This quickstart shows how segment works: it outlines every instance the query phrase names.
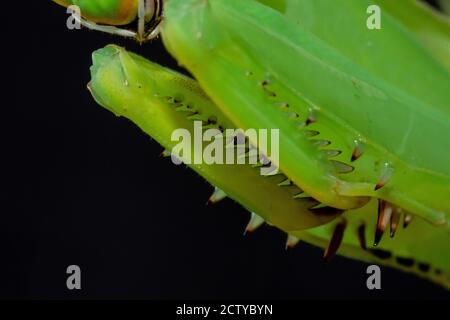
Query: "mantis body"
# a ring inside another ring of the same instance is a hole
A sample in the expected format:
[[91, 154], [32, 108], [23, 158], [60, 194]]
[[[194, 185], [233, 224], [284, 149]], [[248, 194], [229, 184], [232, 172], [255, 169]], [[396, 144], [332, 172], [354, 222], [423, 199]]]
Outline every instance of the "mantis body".
[[[450, 81], [447, 52], [450, 34], [448, 20], [442, 17], [436, 18], [422, 7], [414, 8], [418, 23], [402, 18], [400, 8], [383, 1], [376, 1], [386, 12], [381, 31], [369, 31], [364, 24], [369, 1], [335, 1], [332, 6], [325, 0], [246, 1], [230, 0], [167, 0], [164, 4], [162, 25], [154, 10], [147, 10], [147, 21], [143, 12], [161, 1], [130, 1], [128, 16], [140, 19], [138, 30], [134, 35], [140, 41], [152, 38], [159, 30], [169, 52], [195, 76], [195, 81], [147, 61], [116, 46], [109, 46], [94, 53], [90, 90], [98, 103], [118, 115], [128, 117], [169, 151], [175, 146], [170, 134], [179, 127], [194, 133], [194, 121], [200, 121], [205, 128], [215, 128], [220, 132], [227, 128], [280, 129], [280, 158], [276, 165], [281, 170], [277, 175], [263, 176], [251, 165], [196, 164], [190, 166], [219, 190], [212, 199], [222, 198], [225, 193], [254, 213], [248, 229], [253, 229], [265, 221], [287, 232], [289, 245], [303, 240], [324, 248], [327, 261], [337, 252], [352, 258], [383, 264], [414, 273], [446, 286], [450, 287], [450, 182], [448, 138], [450, 134]], [[418, 36], [419, 25], [432, 18], [427, 30]], [[118, 25], [131, 21], [107, 21], [97, 18], [97, 22]], [[344, 22], [339, 20], [338, 11], [348, 14]], [[399, 231], [399, 224], [412, 225]], [[269, 154], [269, 150], [261, 149], [262, 154]], [[390, 239], [383, 234], [390, 230]], [[414, 5], [407, 0], [404, 5]]]

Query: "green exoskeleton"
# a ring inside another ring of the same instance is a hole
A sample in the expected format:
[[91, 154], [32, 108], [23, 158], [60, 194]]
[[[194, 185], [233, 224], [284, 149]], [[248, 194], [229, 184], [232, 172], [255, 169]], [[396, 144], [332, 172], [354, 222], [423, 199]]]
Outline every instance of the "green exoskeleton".
[[[137, 36], [138, 40], [153, 37], [159, 31], [167, 50], [195, 76], [195, 81], [147, 61], [116, 46], [110, 46], [95, 53], [90, 90], [98, 103], [117, 114], [129, 118], [167, 149], [172, 149], [171, 133], [178, 128], [194, 131], [194, 121], [200, 120], [205, 128], [280, 129], [279, 175], [263, 177], [252, 165], [190, 165], [218, 189], [212, 199], [217, 200], [226, 194], [254, 213], [248, 228], [252, 229], [265, 220], [288, 233], [288, 245], [303, 240], [324, 248], [327, 261], [337, 252], [352, 258], [380, 263], [418, 274], [450, 288], [450, 151], [448, 140], [450, 133], [450, 75], [448, 69], [450, 29], [448, 19], [408, 0], [403, 3], [410, 11], [385, 1], [309, 0], [169, 0], [159, 3], [163, 9], [161, 25], [147, 37]], [[366, 28], [367, 6], [378, 3], [383, 13], [382, 29], [376, 31]], [[103, 24], [121, 25], [92, 17], [92, 11], [85, 11], [84, 18]], [[139, 1], [117, 1], [132, 9]], [[143, 24], [157, 28], [153, 17]], [[417, 18], [411, 21], [403, 12], [411, 12]], [[131, 10], [128, 16], [138, 18]], [[383, 236], [388, 229], [390, 237]], [[261, 153], [268, 154], [261, 146]]]

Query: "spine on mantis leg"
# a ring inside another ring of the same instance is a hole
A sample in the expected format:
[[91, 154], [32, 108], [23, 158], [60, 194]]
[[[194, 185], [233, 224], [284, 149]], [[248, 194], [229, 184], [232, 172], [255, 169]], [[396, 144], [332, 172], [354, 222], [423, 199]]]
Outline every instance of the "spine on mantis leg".
[[[450, 150], [443, 147], [450, 132], [450, 112], [445, 103], [448, 93], [439, 90], [435, 99], [429, 94], [414, 95], [357, 65], [308, 31], [300, 28], [274, 10], [254, 1], [220, 0], [201, 1], [197, 0], [172, 0], [167, 3], [163, 39], [170, 52], [195, 75], [202, 87], [230, 119], [243, 128], [280, 128], [280, 166], [287, 175], [308, 193], [328, 205], [343, 208], [362, 206], [369, 197], [383, 199], [449, 230], [450, 200], [447, 186], [450, 182]], [[331, 143], [346, 161], [342, 163], [329, 161], [329, 152], [324, 154], [317, 146], [323, 147]], [[310, 131], [316, 127], [329, 132], [329, 139], [314, 141], [309, 140]], [[450, 79], [436, 66], [428, 71], [445, 83], [450, 83]]]
[[[404, 271], [414, 273], [448, 287], [449, 281], [450, 259], [440, 253], [449, 251], [448, 235], [442, 230], [435, 230], [428, 224], [420, 220], [416, 221], [406, 230], [398, 230], [395, 241], [384, 241], [375, 249], [366, 248], [365, 239], [372, 237], [377, 231], [372, 222], [374, 203], [359, 210], [346, 212], [337, 219], [333, 219], [339, 212], [330, 213], [325, 216], [314, 210], [308, 210], [315, 203], [305, 199], [294, 199], [292, 191], [295, 186], [290, 186], [278, 177], [262, 177], [259, 171], [249, 165], [232, 166], [228, 165], [196, 165], [191, 167], [213, 184], [218, 186], [236, 200], [251, 210], [256, 212], [269, 222], [289, 232], [293, 239], [300, 239], [325, 249], [325, 256], [327, 260], [339, 249], [340, 255], [394, 267]], [[206, 121], [214, 116], [215, 123], [204, 124], [228, 127], [234, 126], [205, 95], [196, 83], [192, 80], [147, 61], [116, 46], [109, 46], [94, 53], [94, 64], [92, 68], [92, 80], [89, 86], [96, 100], [103, 106], [115, 114], [129, 118], [166, 148], [171, 149], [177, 144], [170, 139], [173, 130], [183, 128], [193, 133], [193, 124], [194, 118]], [[292, 230], [306, 229], [302, 231]]]
[[[438, 229], [421, 219], [416, 219], [406, 229], [400, 226], [396, 229], [393, 224], [390, 231], [391, 237], [395, 234], [395, 238], [389, 238], [385, 239], [373, 248], [371, 241], [377, 232], [373, 222], [373, 211], [377, 210], [377, 201], [371, 201], [368, 205], [362, 208], [346, 212], [339, 218], [325, 225], [302, 231], [289, 234], [300, 240], [325, 249], [324, 256], [328, 261], [336, 252], [340, 255], [374, 264], [392, 267], [405, 272], [414, 274], [450, 289], [450, 256], [442, 253], [450, 252], [450, 246], [449, 235], [442, 229]], [[396, 220], [399, 224], [403, 220]]]
[[[201, 121], [205, 127], [216, 129], [218, 134], [225, 129], [233, 129], [234, 125], [211, 101], [193, 80], [157, 65], [116, 46], [110, 46], [93, 53], [92, 79], [88, 87], [99, 104], [119, 116], [123, 116], [131, 120], [169, 151], [178, 145], [179, 141], [172, 141], [172, 135], [175, 130], [183, 130], [193, 136], [195, 135], [195, 121]], [[249, 164], [208, 164], [202, 163], [188, 165], [215, 186], [249, 210], [256, 213], [268, 222], [285, 230], [300, 230], [327, 223], [342, 212], [332, 208], [315, 208], [318, 202], [310, 198], [299, 198], [295, 196], [302, 191], [288, 181], [284, 175], [262, 176], [260, 170]], [[190, 153], [194, 158], [197, 151], [192, 143], [179, 156], [188, 163]]]

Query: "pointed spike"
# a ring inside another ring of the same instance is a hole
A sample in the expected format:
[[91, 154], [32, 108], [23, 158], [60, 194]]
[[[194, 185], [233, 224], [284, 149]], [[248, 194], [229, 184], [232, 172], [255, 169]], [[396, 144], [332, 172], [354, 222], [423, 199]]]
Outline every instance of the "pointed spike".
[[404, 219], [403, 228], [407, 228], [410, 224], [413, 219], [413, 215], [409, 214], [405, 214], [404, 217]]
[[208, 119], [207, 115], [201, 114], [199, 113], [195, 113], [187, 117], [188, 120], [195, 121], [202, 121], [200, 122], [206, 123]]
[[342, 174], [350, 173], [354, 171], [354, 167], [347, 164], [346, 163], [334, 160], [331, 160], [331, 162], [335, 168], [335, 171], [336, 169], [337, 173]]
[[305, 130], [303, 131], [306, 136], [309, 137], [314, 137], [320, 134], [320, 132], [315, 130]]
[[[309, 198], [304, 198], [303, 200], [308, 202], [308, 209], [311, 210], [312, 210], [316, 207], [320, 205], [321, 205], [321, 203], [315, 199], [311, 197]], [[321, 209], [322, 208], [316, 208], [318, 209], [315, 209], [318, 213]]]
[[390, 236], [392, 239], [395, 235], [397, 229], [400, 222], [401, 214], [397, 209], [398, 208], [394, 209], [391, 217], [390, 226]]
[[178, 112], [193, 112], [193, 109], [189, 106], [187, 106], [182, 104], [177, 106], [176, 105], [175, 110]]
[[325, 205], [327, 204], [321, 203], [319, 201], [319, 203], [309, 208], [309, 210], [313, 210], [312, 211], [321, 209], [325, 208], [329, 208], [329, 206]]
[[244, 234], [245, 236], [247, 233], [251, 233], [253, 232], [264, 224], [264, 219], [259, 216], [253, 212], [252, 211], [250, 220], [247, 226], [246, 227]]
[[334, 257], [338, 250], [342, 242], [344, 236], [344, 232], [347, 224], [345, 219], [344, 221], [344, 218], [342, 221], [337, 224], [333, 232], [333, 234], [329, 244], [327, 248], [324, 253], [324, 256], [325, 262], [329, 263], [333, 257]]
[[291, 249], [293, 249], [299, 242], [301, 240], [296, 237], [288, 234], [286, 242], [286, 250]]
[[376, 191], [380, 189], [386, 185], [389, 181], [391, 178], [393, 173], [393, 169], [391, 165], [388, 163], [384, 163], [384, 166], [382, 170], [381, 175], [378, 181], [377, 182], [374, 190]]
[[227, 197], [226, 193], [222, 190], [216, 187], [213, 193], [209, 199], [207, 203], [208, 204], [215, 204], [219, 202]]
[[311, 124], [316, 122], [316, 120], [312, 117], [308, 117], [305, 122], [305, 126], [309, 126]]
[[286, 180], [281, 181], [283, 182], [278, 183], [278, 186], [291, 186], [293, 184], [291, 180], [290, 179], [286, 179]]
[[325, 156], [330, 158], [338, 156], [343, 152], [339, 150], [322, 150], [322, 151]]
[[283, 110], [287, 110], [291, 107], [290, 106], [288, 103], [284, 102], [276, 102], [274, 105], [279, 108]]
[[268, 80], [264, 80], [260, 82], [260, 84], [263, 88], [266, 93], [267, 94], [271, 97], [276, 97], [277, 95], [276, 93], [268, 89], [268, 88], [266, 87], [270, 85], [270, 81]]
[[298, 119], [300, 117], [298, 113], [294, 112], [289, 112], [288, 114], [288, 118], [291, 119]]
[[275, 92], [271, 91], [265, 87], [264, 86], [265, 92], [266, 92], [268, 96], [272, 97], [276, 97], [277, 95]]
[[388, 223], [390, 222], [392, 214], [392, 207], [389, 203], [385, 201], [380, 199], [379, 201], [378, 208], [378, 219], [376, 227], [375, 237], [373, 246], [377, 246], [381, 240], [382, 237], [386, 229]]
[[385, 183], [384, 183], [380, 181], [378, 181], [374, 189], [376, 191], [382, 188], [383, 186], [384, 188]]
[[210, 124], [217, 124], [218, 120], [216, 116], [209, 116], [207, 122]]
[[161, 153], [161, 157], [168, 158], [166, 157], [171, 157], [171, 151], [167, 149], [166, 149]]
[[351, 160], [351, 162], [353, 162], [360, 158], [361, 156], [364, 152], [364, 144], [359, 140], [355, 140], [355, 147], [352, 153]]
[[365, 234], [366, 230], [366, 227], [365, 222], [358, 227], [358, 237], [360, 245], [363, 250], [365, 250], [367, 249], [366, 242], [366, 238]]
[[306, 120], [305, 121], [305, 126], [309, 126], [311, 124], [315, 123], [317, 120], [314, 114], [314, 110], [313, 109], [309, 109], [309, 114]]
[[293, 196], [294, 199], [300, 199], [311, 198], [311, 196], [305, 192], [301, 192]]
[[323, 147], [327, 146], [331, 144], [331, 141], [327, 140], [319, 139], [311, 139], [312, 144], [318, 147]]

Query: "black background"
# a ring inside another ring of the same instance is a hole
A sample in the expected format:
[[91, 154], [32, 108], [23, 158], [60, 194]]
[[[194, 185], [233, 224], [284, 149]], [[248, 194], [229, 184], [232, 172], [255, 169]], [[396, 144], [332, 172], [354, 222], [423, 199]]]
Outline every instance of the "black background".
[[[3, 136], [5, 148], [2, 158], [10, 161], [2, 169], [7, 184], [6, 199], [1, 211], [0, 236], [1, 259], [0, 264], [0, 298], [70, 299], [74, 298], [189, 299], [254, 298], [339, 298], [449, 298], [449, 294], [443, 289], [416, 277], [385, 268], [382, 272], [382, 290], [373, 292], [366, 289], [366, 264], [337, 257], [327, 266], [322, 260], [322, 251], [303, 243], [291, 251], [284, 251], [285, 235], [276, 229], [266, 226], [248, 237], [242, 235], [250, 214], [229, 199], [215, 206], [205, 206], [212, 189], [205, 181], [187, 168], [174, 166], [170, 161], [159, 157], [162, 148], [126, 119], [119, 118], [95, 104], [85, 87], [89, 80], [90, 52], [112, 42], [120, 44], [166, 66], [176, 68], [176, 62], [167, 54], [159, 41], [141, 46], [126, 40], [95, 32], [67, 30], [65, 10], [49, 1], [26, 1], [26, 5], [5, 12], [15, 12], [7, 21], [2, 46], [7, 56], [2, 67], [9, 74], [3, 80], [13, 79], [14, 88], [5, 93], [13, 98], [3, 105], [2, 128], [6, 130]], [[66, 287], [66, 268], [73, 263], [82, 268], [82, 291], [69, 291]]]

